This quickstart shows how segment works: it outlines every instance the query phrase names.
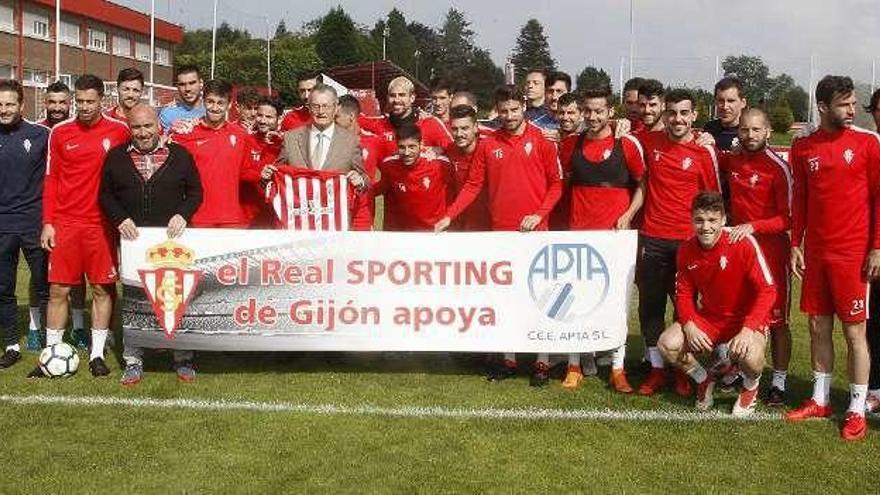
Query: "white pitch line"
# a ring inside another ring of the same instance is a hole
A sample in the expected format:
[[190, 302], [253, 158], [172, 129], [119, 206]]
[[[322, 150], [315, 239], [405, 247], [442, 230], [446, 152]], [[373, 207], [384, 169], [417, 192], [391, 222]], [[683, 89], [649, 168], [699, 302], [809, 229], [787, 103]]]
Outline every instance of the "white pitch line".
[[142, 408], [224, 411], [277, 412], [304, 413], [323, 415], [380, 416], [391, 417], [506, 420], [595, 421], [658, 422], [738, 422], [777, 421], [782, 417], [775, 413], [755, 413], [749, 418], [736, 418], [726, 412], [715, 410], [707, 412], [647, 410], [576, 409], [521, 408], [517, 409], [424, 407], [418, 406], [384, 407], [368, 405], [350, 406], [330, 404], [304, 404], [276, 402], [178, 399], [129, 398], [104, 396], [0, 395], [0, 402], [24, 405], [60, 405], [89, 407], [104, 406], [120, 406]]

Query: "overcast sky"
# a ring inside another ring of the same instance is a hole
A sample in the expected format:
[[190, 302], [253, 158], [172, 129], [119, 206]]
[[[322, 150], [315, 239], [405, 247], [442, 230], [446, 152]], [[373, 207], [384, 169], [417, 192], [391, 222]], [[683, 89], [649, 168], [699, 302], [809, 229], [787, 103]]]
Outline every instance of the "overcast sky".
[[[805, 87], [809, 81], [811, 52], [816, 58], [816, 74], [841, 73], [867, 83], [872, 79], [872, 56], [880, 60], [880, 0], [635, 0], [635, 75], [655, 77], [669, 83], [710, 87], [714, 84], [716, 56], [746, 53], [763, 57], [773, 73], [787, 72]], [[519, 29], [532, 16], [544, 25], [553, 55], [562, 69], [574, 75], [588, 64], [604, 68], [611, 76], [616, 88], [621, 60], [629, 51], [629, 3], [625, 0], [482, 0], [478, 1], [444, 0], [338, 0], [332, 1], [254, 0], [219, 0], [218, 21], [246, 28], [256, 36], [265, 36], [267, 20], [273, 28], [282, 17], [290, 30], [298, 29], [303, 23], [322, 15], [333, 6], [341, 5], [357, 23], [369, 26], [395, 6], [408, 18], [438, 28], [450, 6], [463, 11], [471, 22], [479, 45], [489, 50], [497, 64], [502, 65], [514, 46]], [[211, 27], [213, 0], [156, 0], [156, 15], [189, 28]], [[114, 0], [148, 13], [150, 0]]]

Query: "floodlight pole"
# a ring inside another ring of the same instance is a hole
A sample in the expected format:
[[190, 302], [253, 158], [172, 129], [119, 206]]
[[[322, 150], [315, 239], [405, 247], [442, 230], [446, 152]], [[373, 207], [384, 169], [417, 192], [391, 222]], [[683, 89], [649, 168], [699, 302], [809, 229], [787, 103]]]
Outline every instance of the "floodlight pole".
[[217, 10], [218, 0], [213, 0], [213, 11], [212, 34], [211, 57], [211, 68], [210, 75], [211, 79], [214, 79], [215, 73], [215, 66], [216, 44], [217, 15]]
[[629, 51], [629, 79], [633, 78], [634, 72], [634, 60], [635, 50], [634, 25], [635, 5], [634, 7], [635, 0], [630, 0], [630, 28]]
[[[150, 31], [150, 53], [151, 55], [149, 67], [149, 104], [154, 106], [154, 74], [155, 52], [155, 0], [151, 0]], [[120, 91], [118, 87], [116, 91]]]
[[61, 68], [60, 57], [60, 33], [61, 11], [61, 0], [55, 0], [55, 25], [54, 34], [55, 76], [55, 81], [60, 80], [60, 72]]
[[272, 37], [271, 32], [271, 28], [268, 17], [266, 18], [267, 30], [267, 84], [268, 96], [271, 97], [272, 95], [271, 64], [271, 41]]

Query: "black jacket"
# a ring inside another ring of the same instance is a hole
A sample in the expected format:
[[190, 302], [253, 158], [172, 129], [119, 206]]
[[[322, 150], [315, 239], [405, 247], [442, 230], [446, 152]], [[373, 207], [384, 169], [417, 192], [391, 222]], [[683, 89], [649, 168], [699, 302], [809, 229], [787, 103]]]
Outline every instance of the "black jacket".
[[165, 227], [174, 215], [179, 214], [190, 224], [192, 216], [202, 202], [203, 191], [199, 175], [191, 155], [185, 148], [173, 143], [167, 144], [169, 154], [164, 164], [146, 182], [137, 170], [128, 152], [129, 142], [109, 150], [105, 159], [102, 175], [99, 199], [101, 209], [115, 227], [130, 217], [138, 227]]

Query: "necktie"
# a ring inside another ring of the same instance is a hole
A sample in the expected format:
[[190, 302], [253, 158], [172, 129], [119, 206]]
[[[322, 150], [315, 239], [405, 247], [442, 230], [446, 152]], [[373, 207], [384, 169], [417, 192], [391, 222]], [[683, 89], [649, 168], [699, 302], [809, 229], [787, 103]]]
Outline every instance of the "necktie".
[[317, 141], [311, 159], [313, 169], [317, 170], [322, 169], [323, 164], [322, 161], [324, 146], [324, 139], [325, 137], [323, 133], [319, 132], [316, 136]]

